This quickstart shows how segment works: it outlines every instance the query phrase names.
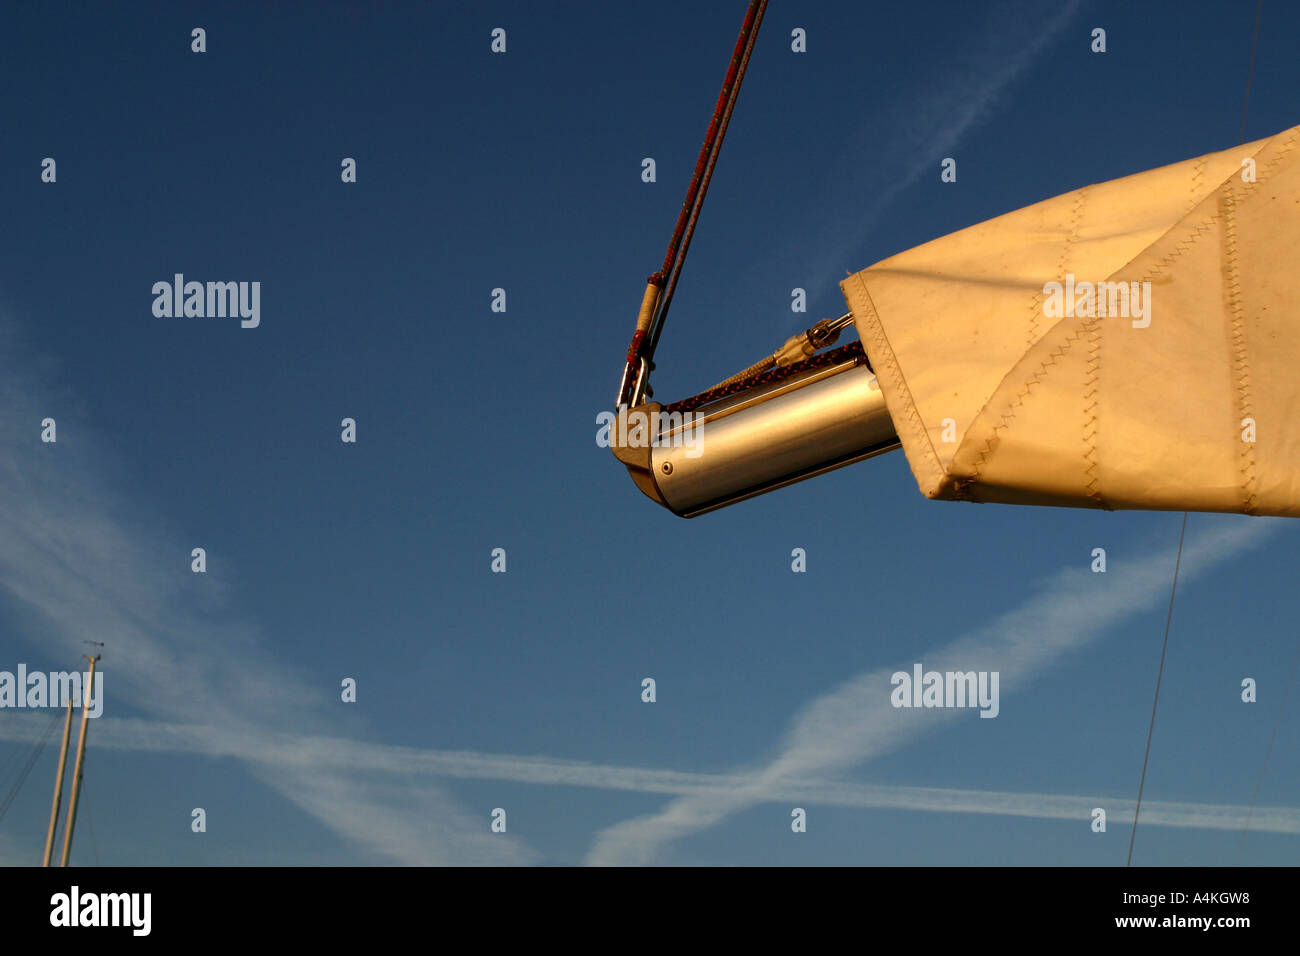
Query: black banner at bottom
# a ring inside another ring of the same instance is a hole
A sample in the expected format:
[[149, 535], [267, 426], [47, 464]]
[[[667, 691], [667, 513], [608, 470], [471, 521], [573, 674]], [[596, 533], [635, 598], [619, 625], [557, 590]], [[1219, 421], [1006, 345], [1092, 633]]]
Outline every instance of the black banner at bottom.
[[847, 931], [863, 943], [896, 938], [927, 944], [947, 939], [1006, 941], [1105, 937], [1183, 941], [1195, 935], [1229, 944], [1255, 932], [1281, 933], [1294, 923], [1295, 869], [1099, 869], [1068, 868], [858, 869], [572, 869], [124, 868], [72, 869], [12, 868], [0, 871], [0, 917], [7, 949], [33, 936], [64, 937], [71, 942], [156, 940], [217, 943], [292, 939], [295, 943], [373, 942], [433, 929], [500, 945], [517, 933], [521, 942], [593, 940], [603, 946], [648, 939], [690, 941], [693, 948], [712, 938], [731, 949], [751, 936], [770, 946], [785, 937], [807, 943]]

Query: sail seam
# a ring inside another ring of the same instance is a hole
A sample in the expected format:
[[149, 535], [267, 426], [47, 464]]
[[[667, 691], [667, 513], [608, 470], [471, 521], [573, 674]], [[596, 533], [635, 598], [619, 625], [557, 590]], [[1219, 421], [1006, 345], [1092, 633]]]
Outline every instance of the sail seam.
[[1096, 412], [1099, 404], [1099, 384], [1101, 337], [1101, 322], [1095, 316], [1084, 325], [1089, 342], [1085, 368], [1084, 393], [1084, 423], [1083, 427], [1085, 494], [1100, 507], [1111, 511], [1098, 490], [1099, 475], [1098, 444], [1099, 417]]
[[1208, 166], [1208, 161], [1206, 157], [1202, 157], [1193, 165], [1193, 173], [1190, 190], [1190, 201], [1187, 211], [1188, 213], [1205, 198], [1201, 192], [1204, 174]]
[[1042, 361], [1039, 368], [1026, 379], [1022, 387], [1001, 415], [997, 424], [992, 428], [978, 457], [974, 463], [971, 475], [955, 482], [956, 496], [961, 499], [975, 501], [973, 489], [981, 480], [983, 471], [992, 453], [1000, 442], [1000, 433], [1007, 428], [1015, 417], [1015, 412], [1028, 396], [1031, 389], [1045, 377], [1049, 368], [1068, 351], [1081, 336], [1083, 331], [1081, 327], [1076, 329]]
[[[1227, 279], [1225, 288], [1231, 322], [1231, 345], [1237, 407], [1241, 429], [1246, 429], [1246, 419], [1251, 419], [1253, 406], [1249, 378], [1249, 365], [1246, 340], [1246, 320], [1241, 288], [1236, 218], [1236, 194], [1230, 186], [1221, 196], [1224, 254]], [[1257, 514], [1256, 486], [1257, 482], [1254, 443], [1246, 440], [1242, 436], [1238, 457], [1244, 513]]]
[[[1076, 191], [1068, 231], [1058, 259], [1055, 278], [1063, 281], [1067, 269], [1071, 253], [1078, 236], [1086, 194], [1090, 187], [1084, 187]], [[1040, 289], [1035, 292], [1029, 303], [1029, 321], [1026, 341], [1027, 347], [1032, 347], [1040, 337], [1038, 319], [1047, 293]]]
[[[1033, 386], [1041, 381], [1049, 368], [1073, 346], [1088, 330], [1086, 325], [1080, 324], [1041, 362], [1039, 368], [1029, 376], [991, 429], [968, 477], [957, 479], [954, 483], [955, 497], [960, 500], [977, 501], [973, 489], [980, 481], [990, 458], [1000, 442], [1000, 433], [1006, 429], [1014, 418], [1016, 408], [1022, 404]], [[1144, 282], [1156, 278], [1172, 263], [1200, 240], [1219, 218], [1217, 213], [1199, 223], [1182, 239], [1177, 242], [1174, 249], [1153, 266], [1145, 276]], [[1101, 508], [1109, 508], [1098, 492], [1096, 497], [1089, 495]]]
[[1151, 281], [1161, 276], [1170, 265], [1204, 237], [1208, 231], [1219, 219], [1219, 214], [1215, 213], [1199, 223], [1182, 239], [1177, 241], [1173, 250], [1155, 264], [1139, 281]]
[[[1277, 151], [1262, 167], [1257, 170], [1257, 179], [1263, 180], [1268, 172], [1272, 172], [1282, 161], [1293, 148], [1300, 137], [1300, 128], [1293, 128], [1286, 139], [1281, 142]], [[1272, 139], [1256, 155], [1262, 154], [1265, 148], [1272, 145]]]
[[[893, 385], [884, 389], [887, 409], [892, 417], [899, 438], [910, 453], [899, 418], [901, 413], [920, 453], [931, 470], [930, 479], [933, 483], [933, 495], [922, 486], [921, 491], [931, 498], [939, 493], [947, 473], [935, 450], [927, 428], [919, 413], [909, 385], [904, 377], [866, 283], [862, 271], [850, 277], [857, 283], [865, 310], [859, 310], [853, 301], [846, 300], [854, 314], [860, 339], [867, 333], [872, 339], [875, 347], [867, 350], [868, 359], [882, 386]], [[903, 409], [890, 408], [888, 397], [893, 389], [897, 390]]]

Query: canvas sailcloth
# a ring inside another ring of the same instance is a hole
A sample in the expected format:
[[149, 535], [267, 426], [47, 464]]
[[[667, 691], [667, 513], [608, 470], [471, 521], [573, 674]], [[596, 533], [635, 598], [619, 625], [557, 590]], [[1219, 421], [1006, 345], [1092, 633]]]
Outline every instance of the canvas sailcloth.
[[[1121, 509], [1188, 510], [1300, 516], [1300, 150], [1300, 126], [1242, 146], [1076, 190], [931, 241], [852, 275], [840, 283], [914, 475], [924, 495], [940, 499]], [[1148, 293], [1124, 305], [1118, 283]], [[1050, 283], [1074, 287], [1072, 303]]]

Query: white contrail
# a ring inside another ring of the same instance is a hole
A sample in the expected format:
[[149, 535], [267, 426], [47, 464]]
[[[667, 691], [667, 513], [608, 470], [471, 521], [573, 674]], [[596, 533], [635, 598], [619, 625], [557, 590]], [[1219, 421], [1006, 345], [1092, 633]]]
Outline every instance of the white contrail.
[[[740, 783], [722, 791], [678, 797], [656, 813], [619, 823], [599, 833], [586, 859], [593, 864], [649, 863], [665, 843], [717, 824], [730, 815], [787, 790], [805, 777], [836, 777], [855, 766], [903, 746], [959, 717], [971, 717], [964, 708], [897, 709], [890, 704], [891, 675], [900, 668], [888, 667], [858, 675], [805, 707], [790, 723], [775, 757], [760, 767], [740, 773]], [[1004, 714], [1007, 708], [1006, 694], [1069, 652], [1078, 650], [1124, 617], [1155, 606], [1167, 595], [1175, 555], [1170, 551], [1138, 557], [1120, 574], [1098, 575], [1082, 569], [1061, 572], [1035, 597], [985, 627], [920, 657], [928, 671], [999, 671]], [[1182, 559], [1182, 577], [1186, 580], [1257, 543], [1282, 521], [1274, 520], [1219, 518], [1209, 531], [1189, 537]]]
[[[261, 761], [255, 744], [272, 727], [291, 726], [326, 732], [332, 723], [325, 705], [337, 688], [310, 688], [290, 669], [265, 657], [256, 628], [225, 611], [206, 612], [222, 589], [219, 572], [210, 568], [200, 587], [188, 579], [191, 543], [155, 531], [159, 519], [113, 490], [126, 481], [99, 478], [113, 463], [72, 395], [32, 372], [44, 366], [31, 360], [13, 330], [0, 321], [0, 462], [0, 585], [29, 615], [23, 635], [63, 669], [77, 669], [86, 639], [106, 642], [109, 651], [103, 667], [108, 695], [167, 722], [203, 715], [204, 724], [189, 731], [214, 747], [235, 739], [250, 744], [240, 755], [252, 761], [254, 774], [343, 836], [401, 863], [530, 862], [536, 856], [512, 834], [489, 834], [487, 818], [462, 830], [447, 821], [465, 820], [446, 794], [427, 784], [405, 795], [393, 788], [412, 786], [408, 780], [354, 779], [346, 767], [330, 765], [331, 776], [314, 776], [308, 784]], [[56, 420], [57, 443], [42, 444], [39, 425], [46, 416]]]
[[[851, 235], [838, 237], [834, 254], [822, 255], [796, 275], [821, 276], [810, 281], [815, 289], [844, 277], [840, 263], [862, 246], [862, 240], [876, 229], [878, 218], [900, 194], [926, 176], [940, 177], [940, 160], [953, 155], [964, 136], [992, 112], [1000, 97], [1060, 36], [1080, 8], [1080, 0], [1071, 0], [1052, 9], [1046, 18], [1041, 5], [991, 8], [987, 27], [977, 39], [962, 39], [963, 49], [947, 64], [941, 75], [926, 74], [926, 88], [908, 89], [901, 96], [893, 89], [883, 90], [865, 111], [875, 118], [870, 125], [855, 120], [859, 114], [845, 109], [845, 130], [867, 130], [858, 141], [845, 144], [845, 155], [851, 159], [833, 171], [822, 169], [822, 180], [835, 185], [827, 201], [812, 206], [829, 209], [829, 218], [821, 219], [823, 231], [838, 209], [852, 208]], [[851, 262], [852, 269], [866, 268], [870, 262]], [[799, 259], [792, 251], [786, 262]], [[806, 243], [797, 250], [806, 256]], [[1065, 184], [1062, 192], [1079, 184]], [[805, 228], [799, 235], [813, 234]]]
[[[321, 770], [347, 768], [360, 775], [383, 774], [439, 778], [492, 780], [523, 784], [714, 798], [747, 786], [753, 779], [746, 774], [710, 774], [599, 764], [545, 757], [434, 750], [365, 743], [349, 739], [285, 734], [219, 739], [203, 727], [104, 717], [95, 724], [96, 747], [149, 752], [175, 752], [242, 759], [303, 780], [305, 786]], [[1093, 807], [1103, 807], [1113, 819], [1133, 814], [1133, 798], [859, 784], [809, 778], [782, 782], [759, 794], [760, 801], [864, 809], [891, 809], [1071, 820], [1087, 827]], [[1249, 807], [1181, 802], [1144, 801], [1143, 824], [1239, 831], [1246, 825]], [[1300, 808], [1257, 807], [1251, 829], [1282, 834], [1300, 834]], [[43, 725], [34, 713], [0, 724], [0, 739], [29, 742], [37, 740]], [[495, 852], [496, 840], [489, 840], [484, 852]], [[406, 839], [400, 831], [393, 831], [395, 844]]]

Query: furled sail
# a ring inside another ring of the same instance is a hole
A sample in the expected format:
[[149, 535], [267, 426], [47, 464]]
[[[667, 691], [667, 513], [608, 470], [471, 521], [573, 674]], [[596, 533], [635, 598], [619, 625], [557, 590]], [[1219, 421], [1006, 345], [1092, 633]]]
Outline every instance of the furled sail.
[[1121, 509], [1189, 510], [1300, 516], [1300, 151], [1300, 126], [1242, 146], [1076, 190], [931, 241], [854, 274], [840, 283], [920, 491], [937, 499]]

